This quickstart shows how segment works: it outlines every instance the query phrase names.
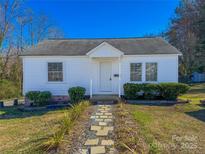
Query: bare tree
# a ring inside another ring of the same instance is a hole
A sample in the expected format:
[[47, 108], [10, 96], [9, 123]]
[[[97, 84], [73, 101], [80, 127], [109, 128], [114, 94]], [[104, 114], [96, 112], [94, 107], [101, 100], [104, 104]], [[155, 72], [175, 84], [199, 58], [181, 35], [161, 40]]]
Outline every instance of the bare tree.
[[2, 45], [3, 41], [7, 36], [8, 32], [14, 30], [12, 29], [13, 25], [13, 21], [18, 15], [19, 14], [18, 9], [21, 3], [21, 1], [19, 0], [13, 0], [12, 2], [9, 0], [2, 0], [0, 3], [0, 48]]
[[14, 83], [20, 90], [22, 86], [22, 69], [21, 60], [19, 57], [19, 53], [24, 51], [27, 47], [36, 45], [39, 42], [49, 37], [62, 37], [63, 33], [56, 27], [52, 23], [49, 18], [49, 17], [44, 14], [35, 14], [30, 8], [24, 7], [22, 0], [0, 0], [0, 80], [5, 79], [10, 81]]
[[[6, 0], [4, 0], [0, 2], [0, 50], [1, 56], [0, 61], [0, 71], [1, 69], [0, 75], [0, 79], [5, 77], [5, 74], [10, 55], [13, 47], [12, 40], [12, 38], [8, 35], [11, 34], [14, 30], [14, 21], [17, 16], [18, 16], [19, 12], [19, 10], [18, 10], [21, 3], [21, 1], [19, 0], [15, 0], [11, 2], [12, 1]], [[6, 47], [2, 47], [3, 42], [7, 42], [7, 46]]]

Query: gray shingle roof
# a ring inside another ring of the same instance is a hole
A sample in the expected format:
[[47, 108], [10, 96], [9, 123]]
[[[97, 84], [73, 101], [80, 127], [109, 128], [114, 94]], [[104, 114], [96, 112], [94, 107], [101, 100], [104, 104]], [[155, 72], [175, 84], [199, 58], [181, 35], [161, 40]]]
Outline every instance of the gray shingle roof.
[[101, 44], [101, 43], [106, 42], [123, 52], [124, 52], [125, 55], [133, 55], [154, 54], [182, 54], [178, 50], [167, 42], [162, 38], [158, 37], [154, 37], [156, 38], [131, 38], [109, 39], [56, 39], [46, 40], [38, 44], [37, 47], [31, 48], [26, 50], [21, 56], [48, 56], [46, 55], [55, 56], [71, 56], [86, 55], [87, 52]]

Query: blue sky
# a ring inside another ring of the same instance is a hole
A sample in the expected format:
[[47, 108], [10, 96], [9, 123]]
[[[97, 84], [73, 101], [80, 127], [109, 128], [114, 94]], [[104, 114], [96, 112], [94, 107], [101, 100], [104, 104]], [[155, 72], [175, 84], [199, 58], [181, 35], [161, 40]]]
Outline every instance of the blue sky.
[[169, 25], [170, 19], [174, 14], [175, 9], [179, 3], [179, 0], [29, 0], [25, 3], [30, 7], [36, 12], [42, 12], [49, 16], [55, 24], [63, 30], [65, 37], [72, 38], [108, 38], [131, 37], [140, 37], [149, 34], [157, 34], [167, 29]]

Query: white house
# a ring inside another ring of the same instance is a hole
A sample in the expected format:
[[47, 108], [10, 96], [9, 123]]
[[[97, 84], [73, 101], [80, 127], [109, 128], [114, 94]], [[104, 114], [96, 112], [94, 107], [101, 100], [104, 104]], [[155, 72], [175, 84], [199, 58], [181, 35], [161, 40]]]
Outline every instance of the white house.
[[123, 95], [123, 84], [128, 82], [141, 83], [178, 82], [178, 56], [182, 54], [174, 47], [167, 42], [163, 38], [157, 37], [155, 38], [140, 38], [106, 39], [56, 39], [46, 40], [38, 44], [37, 47], [29, 49], [21, 55], [23, 59], [23, 90], [24, 94], [29, 91], [50, 91], [55, 96], [67, 96], [69, 87], [80, 86], [86, 88], [86, 94], [91, 96], [98, 94], [106, 94]]

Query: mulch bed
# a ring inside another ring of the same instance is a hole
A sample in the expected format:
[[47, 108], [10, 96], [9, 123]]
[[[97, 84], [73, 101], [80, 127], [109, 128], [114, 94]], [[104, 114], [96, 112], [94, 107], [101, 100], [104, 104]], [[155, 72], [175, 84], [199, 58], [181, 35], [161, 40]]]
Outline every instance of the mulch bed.
[[146, 143], [144, 139], [138, 132], [139, 126], [138, 128], [137, 124], [129, 113], [126, 108], [126, 105], [122, 103], [123, 104], [118, 104], [116, 105], [113, 113], [114, 113], [115, 118], [114, 125], [115, 123], [115, 128], [114, 132], [115, 136], [115, 146], [118, 152], [121, 153], [125, 154], [136, 153], [140, 154], [141, 153], [149, 153], [148, 145]]
[[90, 117], [93, 112], [94, 108], [94, 106], [90, 106], [89, 108], [84, 111], [78, 120], [78, 121], [75, 122], [74, 126], [70, 132], [69, 133], [69, 134], [64, 137], [64, 142], [63, 142], [58, 150], [59, 153], [70, 153], [68, 154], [78, 153], [79, 148], [82, 147], [86, 139], [86, 135], [85, 131], [89, 129], [90, 125], [89, 126]]

